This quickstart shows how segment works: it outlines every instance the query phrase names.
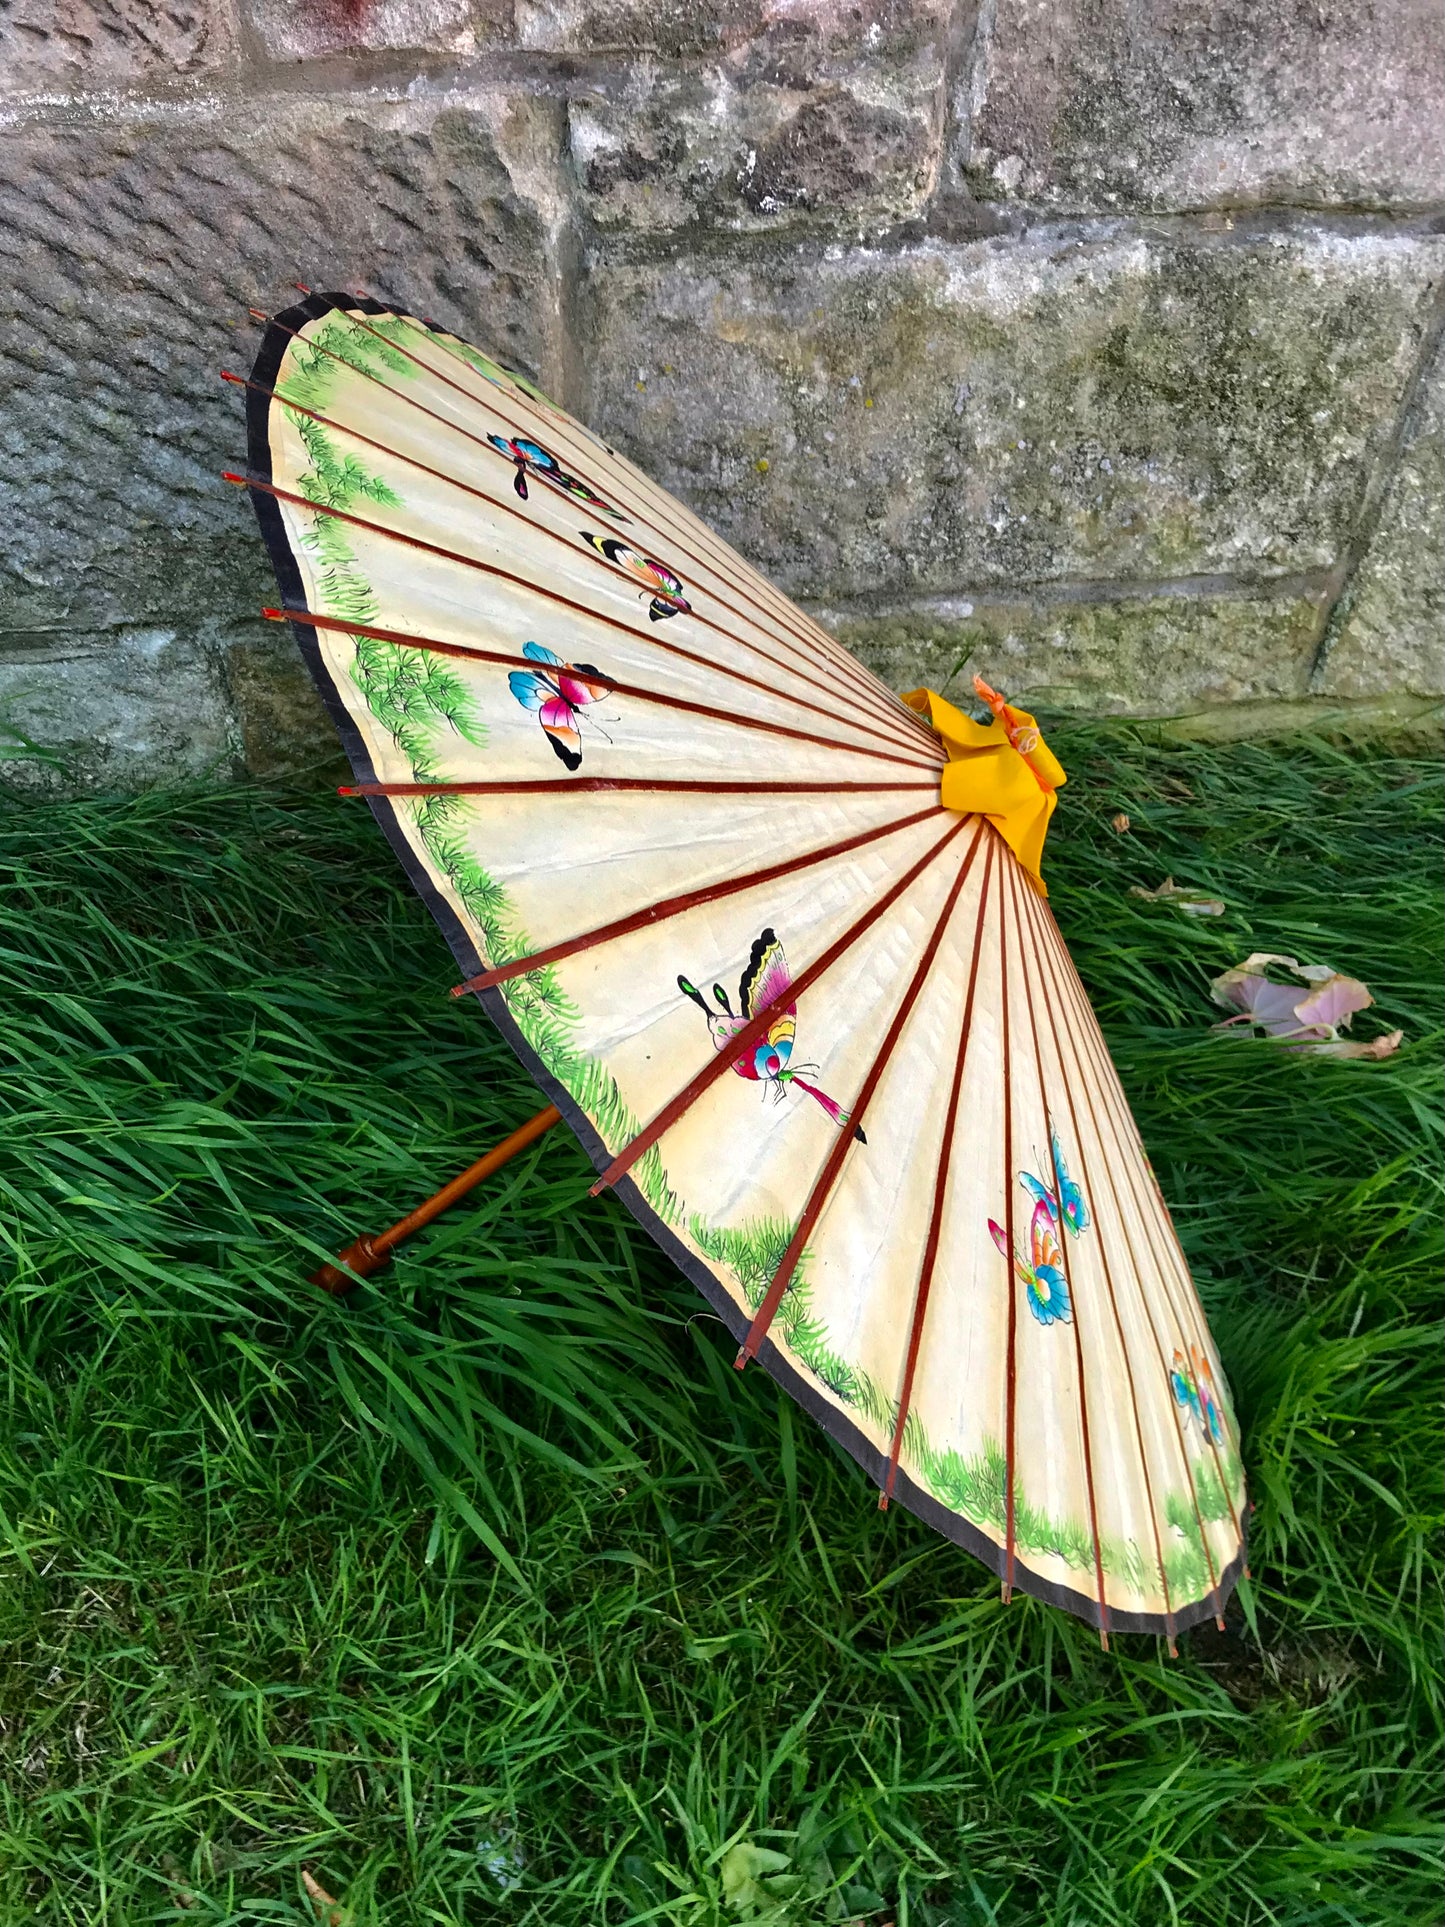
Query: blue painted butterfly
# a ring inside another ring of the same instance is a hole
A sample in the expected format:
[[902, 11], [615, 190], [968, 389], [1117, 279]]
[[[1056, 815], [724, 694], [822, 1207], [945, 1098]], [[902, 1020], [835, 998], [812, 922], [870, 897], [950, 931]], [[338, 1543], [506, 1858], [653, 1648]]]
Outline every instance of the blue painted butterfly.
[[547, 667], [543, 671], [512, 671], [507, 679], [513, 696], [526, 708], [536, 712], [542, 729], [558, 757], [570, 771], [575, 771], [583, 760], [580, 732], [581, 710], [610, 693], [610, 686], [592, 664], [569, 665], [552, 651], [531, 640], [523, 646], [523, 656]]
[[[1071, 1321], [1072, 1308], [1059, 1232], [1061, 1225], [1077, 1238], [1092, 1222], [1080, 1188], [1068, 1176], [1057, 1131], [1050, 1125], [1050, 1144], [1054, 1183], [1052, 1187], [1026, 1171], [1020, 1171], [1018, 1181], [1034, 1202], [1029, 1235], [1029, 1258], [1016, 1250], [1012, 1259], [1015, 1272], [1026, 1289], [1026, 1300], [1035, 1318], [1042, 1324]], [[1000, 1253], [1009, 1258], [1006, 1231], [990, 1218], [987, 1226]]]
[[515, 464], [514, 489], [523, 500], [528, 500], [528, 476], [532, 477], [563, 494], [619, 521], [627, 519], [588, 484], [563, 469], [553, 454], [539, 443], [524, 437], [510, 439], [490, 433], [487, 439], [495, 449]]

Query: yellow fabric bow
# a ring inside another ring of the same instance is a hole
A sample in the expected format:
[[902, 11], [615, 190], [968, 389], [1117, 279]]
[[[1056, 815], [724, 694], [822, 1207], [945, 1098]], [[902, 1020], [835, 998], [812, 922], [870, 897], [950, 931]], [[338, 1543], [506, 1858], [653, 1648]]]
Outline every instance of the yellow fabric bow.
[[975, 723], [934, 692], [924, 689], [907, 692], [901, 699], [930, 723], [945, 745], [949, 759], [942, 773], [941, 800], [944, 807], [961, 813], [982, 815], [995, 825], [1041, 893], [1047, 895], [1040, 868], [1045, 835], [1056, 801], [1055, 791], [1067, 780], [1065, 771], [1044, 742], [1033, 716], [1010, 706], [976, 676], [974, 688], [995, 714], [989, 726]]

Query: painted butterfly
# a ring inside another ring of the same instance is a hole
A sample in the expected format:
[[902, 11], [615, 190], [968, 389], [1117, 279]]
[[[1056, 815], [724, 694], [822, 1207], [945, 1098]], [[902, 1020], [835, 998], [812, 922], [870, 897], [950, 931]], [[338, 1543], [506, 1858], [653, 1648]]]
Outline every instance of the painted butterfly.
[[613, 507], [585, 482], [565, 471], [552, 453], [535, 441], [524, 437], [509, 439], [493, 433], [487, 437], [494, 448], [515, 464], [514, 489], [523, 500], [528, 500], [528, 477], [531, 476], [557, 491], [619, 521], [628, 519], [619, 510]]
[[[718, 1010], [714, 1010], [687, 977], [678, 976], [679, 989], [703, 1011], [715, 1049], [724, 1050], [753, 1017], [791, 988], [791, 978], [782, 946], [772, 928], [765, 929], [755, 941], [739, 983], [737, 1013], [720, 984], [712, 987]], [[796, 1003], [789, 1003], [774, 1010], [765, 1037], [733, 1061], [732, 1069], [741, 1077], [772, 1086], [779, 1102], [788, 1086], [795, 1085], [813, 1097], [840, 1128], [847, 1128], [850, 1114], [800, 1073], [816, 1066], [794, 1066], [790, 1062], [796, 1035]], [[866, 1144], [863, 1129], [854, 1126], [853, 1136]]]
[[1225, 1436], [1222, 1409], [1209, 1364], [1198, 1346], [1191, 1343], [1188, 1358], [1177, 1347], [1174, 1353], [1170, 1379], [1176, 1401], [1215, 1444], [1221, 1443]]
[[537, 712], [540, 725], [559, 759], [573, 772], [581, 765], [582, 753], [579, 725], [583, 706], [597, 702], [610, 693], [610, 686], [592, 664], [568, 665], [552, 651], [533, 641], [523, 646], [524, 657], [549, 667], [554, 673], [513, 670], [507, 678], [513, 695], [524, 707]]
[[[1026, 1300], [1035, 1318], [1043, 1325], [1071, 1321], [1071, 1301], [1063, 1266], [1063, 1254], [1056, 1234], [1057, 1220], [1049, 1203], [1042, 1200], [1035, 1205], [1030, 1226], [1030, 1258], [1026, 1260], [1016, 1249], [1013, 1258], [1014, 1270], [1026, 1289]], [[988, 1228], [999, 1251], [1007, 1258], [1009, 1254], [1006, 1232], [990, 1218]]]
[[582, 529], [579, 534], [612, 564], [633, 574], [653, 593], [648, 612], [653, 621], [663, 620], [676, 614], [690, 612], [691, 605], [683, 596], [683, 585], [680, 579], [662, 563], [641, 553], [617, 538], [600, 536]]
[[1070, 1179], [1066, 1169], [1057, 1130], [1050, 1125], [1050, 1147], [1056, 1188], [1051, 1189], [1025, 1171], [1020, 1173], [1020, 1183], [1037, 1202], [1048, 1202], [1056, 1219], [1061, 1215], [1066, 1226], [1076, 1237], [1089, 1227], [1091, 1220], [1079, 1186]]
[[[1057, 1131], [1050, 1125], [1050, 1144], [1054, 1183], [1053, 1188], [1026, 1171], [1019, 1171], [1019, 1183], [1034, 1201], [1029, 1233], [1030, 1255], [1028, 1261], [1017, 1250], [1013, 1255], [1014, 1270], [1026, 1288], [1026, 1299], [1035, 1319], [1044, 1324], [1071, 1321], [1071, 1301], [1059, 1235], [1061, 1225], [1077, 1238], [1092, 1222], [1080, 1188], [1068, 1176]], [[1008, 1259], [1008, 1242], [1005, 1230], [990, 1218], [988, 1228], [998, 1249]]]

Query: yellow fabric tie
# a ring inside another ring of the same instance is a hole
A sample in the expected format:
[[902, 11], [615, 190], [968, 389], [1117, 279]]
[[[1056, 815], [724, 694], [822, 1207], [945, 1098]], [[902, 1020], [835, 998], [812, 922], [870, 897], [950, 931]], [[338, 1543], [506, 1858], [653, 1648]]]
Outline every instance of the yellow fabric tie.
[[979, 695], [994, 709], [994, 720], [986, 726], [974, 722], [937, 694], [925, 688], [905, 693], [902, 700], [926, 719], [944, 743], [949, 757], [941, 778], [941, 802], [946, 809], [984, 816], [997, 828], [1040, 891], [1047, 896], [1040, 865], [1047, 827], [1056, 803], [1056, 791], [1067, 779], [1063, 768], [1045, 744], [1032, 715], [1005, 704], [981, 679], [974, 679]]

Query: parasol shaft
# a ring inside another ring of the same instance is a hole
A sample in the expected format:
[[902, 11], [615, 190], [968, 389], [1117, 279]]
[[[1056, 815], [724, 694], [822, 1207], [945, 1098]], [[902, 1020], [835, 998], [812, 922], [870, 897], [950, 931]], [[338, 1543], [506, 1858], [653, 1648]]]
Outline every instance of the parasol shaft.
[[323, 1265], [308, 1281], [339, 1297], [350, 1291], [361, 1277], [369, 1276], [387, 1263], [395, 1246], [420, 1230], [560, 1121], [560, 1111], [549, 1104], [389, 1229], [373, 1236], [364, 1234], [340, 1252], [335, 1262]]

